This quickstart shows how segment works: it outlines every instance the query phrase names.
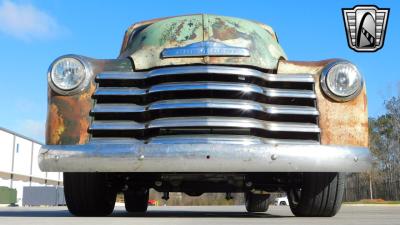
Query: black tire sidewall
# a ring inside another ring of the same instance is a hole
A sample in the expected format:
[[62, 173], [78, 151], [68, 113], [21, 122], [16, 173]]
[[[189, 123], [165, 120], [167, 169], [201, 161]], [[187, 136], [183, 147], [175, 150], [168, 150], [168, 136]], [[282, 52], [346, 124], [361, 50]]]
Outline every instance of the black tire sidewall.
[[103, 173], [64, 173], [64, 190], [66, 203], [69, 210], [73, 215], [80, 216], [106, 216], [111, 214], [115, 206], [116, 198], [116, 193], [107, 183], [107, 174]]
[[269, 203], [270, 195], [268, 194], [255, 194], [250, 192], [246, 192], [248, 193], [245, 193], [245, 202], [246, 210], [249, 212], [265, 212], [267, 211], [269, 207]]
[[139, 213], [142, 212], [146, 212], [148, 207], [149, 194], [149, 190], [147, 189], [140, 189], [138, 190], [133, 190], [124, 192], [125, 209], [129, 212], [135, 212]]
[[295, 204], [294, 195], [294, 189], [289, 190], [288, 197], [290, 208], [295, 216], [308, 217], [330, 217], [336, 215], [340, 208], [344, 191], [344, 185], [345, 173], [302, 173], [302, 184], [300, 193], [300, 197], [297, 204]]

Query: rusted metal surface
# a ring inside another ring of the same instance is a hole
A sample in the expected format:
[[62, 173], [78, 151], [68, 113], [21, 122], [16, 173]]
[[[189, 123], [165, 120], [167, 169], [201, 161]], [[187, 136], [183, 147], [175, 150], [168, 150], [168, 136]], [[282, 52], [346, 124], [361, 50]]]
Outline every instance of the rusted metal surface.
[[101, 71], [132, 71], [132, 66], [130, 60], [126, 59], [116, 60], [98, 60], [86, 58], [93, 71], [93, 76], [89, 85], [84, 91], [75, 95], [65, 96], [56, 93], [49, 88], [48, 91], [48, 111], [46, 127], [46, 144], [53, 144], [51, 145], [59, 144], [63, 145], [68, 144], [83, 144], [87, 143], [89, 139], [89, 135], [87, 131], [90, 123], [90, 111], [93, 105], [92, 95], [95, 90], [94, 76]]
[[[204, 15], [206, 21], [204, 29], [209, 33], [208, 39], [234, 46], [248, 48], [250, 51], [250, 57], [210, 57], [206, 58], [206, 63], [215, 64], [229, 64], [248, 65], [268, 69], [276, 69], [279, 58], [286, 58], [286, 56], [282, 49], [276, 40], [276, 38], [272, 29], [265, 25], [261, 27], [259, 24], [246, 20], [228, 17], [209, 15]], [[269, 28], [268, 31], [265, 27]]]
[[89, 88], [80, 95], [70, 96], [62, 96], [57, 94], [50, 90], [49, 93], [49, 105], [47, 123], [47, 131], [46, 143], [57, 144], [84, 144], [88, 138], [86, 130], [89, 126], [89, 114], [92, 104], [91, 95], [96, 87], [91, 83]]
[[[277, 41], [272, 28], [258, 23], [236, 18], [203, 14], [195, 15], [174, 17], [162, 20], [144, 22], [130, 28], [125, 35], [124, 42], [122, 49], [127, 49], [121, 53], [120, 58], [131, 57], [137, 70], [144, 70], [162, 66], [193, 64], [214, 64], [237, 65], [245, 65], [274, 70], [280, 58], [287, 58]], [[215, 41], [231, 46], [249, 48], [251, 53], [250, 57], [212, 57], [208, 56], [202, 57], [162, 58], [160, 56], [162, 51], [166, 48], [181, 47], [202, 41]], [[144, 26], [148, 26], [135, 35], [133, 39], [129, 40], [129, 35]]]
[[334, 59], [315, 62], [308, 62], [280, 61], [278, 68], [278, 73], [310, 73], [314, 75], [316, 87], [315, 85], [317, 97], [317, 104], [319, 112], [320, 112], [319, 125], [321, 129], [321, 143], [329, 145], [343, 145], [368, 147], [368, 122], [367, 101], [365, 85], [359, 96], [352, 100], [347, 102], [335, 102], [325, 95], [322, 91], [319, 80], [322, 69], [330, 62], [334, 61]]

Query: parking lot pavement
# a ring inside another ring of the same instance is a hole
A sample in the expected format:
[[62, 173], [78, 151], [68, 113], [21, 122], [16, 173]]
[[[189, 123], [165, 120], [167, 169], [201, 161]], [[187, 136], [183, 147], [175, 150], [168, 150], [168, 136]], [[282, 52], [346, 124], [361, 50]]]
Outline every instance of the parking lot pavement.
[[330, 218], [300, 218], [294, 217], [287, 206], [271, 206], [267, 213], [259, 213], [249, 214], [245, 212], [244, 206], [183, 206], [149, 207], [148, 213], [144, 214], [129, 214], [125, 212], [123, 207], [118, 206], [112, 215], [108, 217], [89, 217], [91, 218], [75, 217], [71, 216], [65, 207], [0, 207], [0, 225], [8, 224], [12, 225], [25, 224], [72, 224], [76, 225], [81, 224], [107, 224], [111, 225], [116, 224], [166, 224], [170, 225], [175, 224], [195, 225], [225, 224], [279, 224], [283, 225], [287, 224], [306, 225], [320, 224], [325, 225], [343, 225], [347, 224], [366, 225], [372, 224], [381, 225], [400, 225], [400, 206], [350, 206], [344, 205], [337, 216]]

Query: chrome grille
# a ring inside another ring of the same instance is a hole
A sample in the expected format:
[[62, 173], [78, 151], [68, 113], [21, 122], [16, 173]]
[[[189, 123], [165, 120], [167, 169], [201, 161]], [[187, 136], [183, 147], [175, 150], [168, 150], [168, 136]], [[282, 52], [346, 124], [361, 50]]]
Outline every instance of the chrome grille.
[[97, 88], [93, 96], [95, 104], [91, 112], [93, 120], [89, 130], [93, 141], [141, 141], [147, 143], [247, 143], [319, 143], [318, 112], [316, 108], [316, 99], [313, 76], [309, 74], [272, 74], [253, 69], [222, 66], [211, 66], [187, 66], [162, 68], [143, 72], [110, 72], [98, 74], [96, 78]]

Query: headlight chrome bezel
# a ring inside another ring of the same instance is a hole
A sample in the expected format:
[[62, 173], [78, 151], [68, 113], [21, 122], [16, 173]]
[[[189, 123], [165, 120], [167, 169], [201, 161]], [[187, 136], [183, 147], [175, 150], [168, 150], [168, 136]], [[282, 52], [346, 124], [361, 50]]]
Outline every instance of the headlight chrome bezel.
[[[335, 101], [340, 102], [346, 102], [352, 100], [358, 96], [361, 92], [363, 88], [364, 84], [364, 80], [363, 77], [358, 69], [355, 65], [350, 62], [346, 60], [338, 60], [328, 64], [322, 71], [320, 78], [320, 84], [324, 94], [325, 94], [330, 98]], [[327, 83], [327, 79], [329, 72], [334, 66], [338, 65], [340, 64], [347, 64], [355, 67], [360, 76], [360, 84], [358, 89], [353, 93], [347, 96], [341, 96], [336, 94], [329, 88]]]
[[[90, 83], [90, 79], [92, 72], [91, 67], [87, 60], [83, 57], [78, 55], [68, 54], [70, 55], [64, 55], [59, 57], [52, 62], [48, 70], [47, 79], [48, 79], [48, 83], [51, 89], [57, 93], [63, 95], [73, 95], [83, 91], [89, 84]], [[65, 58], [71, 58], [78, 61], [83, 65], [84, 71], [84, 77], [82, 81], [75, 87], [71, 89], [63, 89], [58, 86], [54, 82], [52, 77], [53, 69], [56, 63], [63, 59], [67, 59]]]

